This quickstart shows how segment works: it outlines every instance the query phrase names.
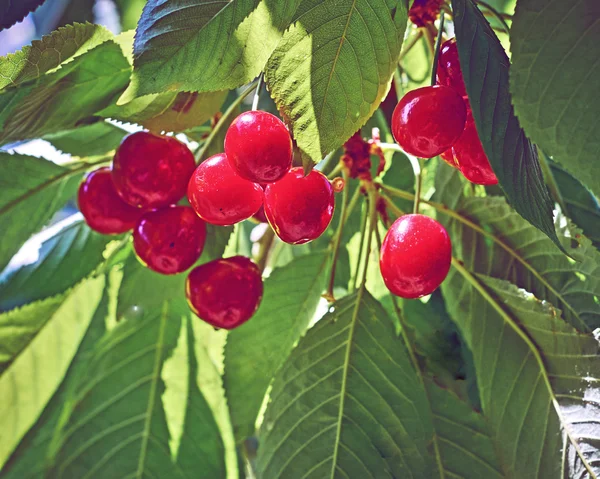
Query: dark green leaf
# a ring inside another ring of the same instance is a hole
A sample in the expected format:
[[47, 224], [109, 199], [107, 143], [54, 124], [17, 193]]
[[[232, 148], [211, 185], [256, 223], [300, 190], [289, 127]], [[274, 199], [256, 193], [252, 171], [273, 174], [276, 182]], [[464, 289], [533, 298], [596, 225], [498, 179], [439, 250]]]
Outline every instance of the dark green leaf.
[[31, 12], [38, 8], [46, 0], [20, 0], [16, 1], [10, 0], [0, 0], [0, 30], [10, 27], [16, 23], [21, 21]]
[[95, 0], [68, 0], [64, 3], [63, 12], [59, 20], [54, 24], [57, 26], [69, 25], [78, 22], [82, 23], [85, 22], [94, 23], [94, 10]]
[[93, 271], [103, 260], [103, 252], [106, 246], [111, 240], [111, 236], [101, 235], [93, 231], [81, 220], [73, 222], [69, 218], [69, 224], [63, 227], [55, 234], [49, 237], [44, 232], [39, 234], [40, 239], [33, 237], [28, 244], [32, 248], [38, 249], [38, 258], [33, 262], [12, 270], [7, 269], [0, 277], [0, 311], [8, 309], [61, 293], [70, 288]]
[[[562, 451], [566, 443], [565, 454], [575, 454], [575, 446], [579, 441], [585, 442], [586, 437], [578, 437], [570, 421], [579, 422], [593, 418], [589, 411], [574, 418], [565, 417], [558, 403], [583, 405], [583, 397], [590, 384], [599, 381], [598, 343], [592, 334], [581, 334], [565, 322], [550, 304], [507, 282], [486, 276], [473, 274], [463, 267], [455, 266], [442, 286], [448, 308], [473, 352], [483, 412], [489, 421], [492, 439], [502, 460], [502, 465], [508, 477], [574, 477], [563, 470]], [[586, 447], [577, 460], [589, 462], [595, 454]], [[563, 443], [563, 429], [568, 433]]]
[[99, 155], [105, 154], [116, 149], [127, 132], [121, 128], [106, 122], [101, 121], [88, 125], [72, 130], [47, 135], [43, 138], [48, 141], [57, 149], [63, 152], [74, 156], [83, 157]]
[[292, 25], [286, 32], [266, 66], [265, 79], [271, 94], [287, 122], [300, 150], [315, 163], [340, 146], [372, 116], [387, 92], [399, 55], [407, 21], [406, 2], [402, 0], [342, 0], [304, 0], [292, 18]]
[[122, 30], [129, 30], [135, 28], [142, 13], [143, 8], [146, 2], [145, 0], [115, 0], [115, 2], [120, 18]]
[[436, 195], [445, 205], [456, 210], [459, 218], [443, 215], [439, 218], [447, 228], [453, 243], [454, 255], [473, 271], [507, 280], [533, 293], [539, 298], [550, 302], [562, 310], [564, 318], [580, 331], [590, 331], [600, 326], [600, 254], [587, 239], [564, 221], [557, 228], [559, 238], [568, 254], [578, 261], [573, 261], [557, 250], [546, 236], [525, 221], [509, 207], [502, 197], [463, 197], [459, 174], [451, 168], [443, 164], [439, 170]]
[[18, 88], [8, 88], [0, 92], [0, 143], [38, 137], [43, 135], [73, 128], [90, 120], [97, 112], [111, 103], [127, 84], [130, 74], [130, 64], [124, 56], [120, 47], [114, 41], [107, 41], [77, 57], [52, 73], [47, 73], [36, 81], [32, 80], [23, 84]]
[[508, 201], [524, 218], [542, 231], [560, 247], [554, 228], [552, 212], [553, 205], [543, 178], [536, 149], [527, 138], [514, 114], [509, 91], [509, 60], [497, 37], [480, 11], [472, 0], [452, 0], [456, 36], [462, 72], [478, 132], [486, 153]]
[[9, 86], [15, 86], [24, 82], [38, 78], [45, 73], [57, 67], [67, 61], [86, 52], [104, 42], [113, 38], [112, 34], [105, 28], [99, 25], [83, 24], [75, 24], [60, 28], [39, 40], [34, 40], [31, 46], [26, 46], [18, 52], [0, 58], [0, 90]]
[[426, 395], [401, 341], [396, 336], [392, 322], [379, 303], [366, 292], [349, 296], [334, 304], [333, 310], [316, 324], [299, 343], [275, 378], [269, 403], [259, 435], [258, 468], [262, 478], [283, 478], [318, 477], [427, 478], [434, 477], [434, 460], [427, 450], [434, 434]]
[[551, 163], [551, 170], [560, 192], [564, 204], [566, 208], [565, 214], [574, 222], [593, 243], [596, 248], [600, 250], [600, 205], [596, 197], [577, 179], [557, 164]]
[[0, 230], [3, 236], [0, 246], [0, 270], [4, 269], [10, 259], [27, 239], [45, 225], [55, 212], [59, 210], [75, 193], [83, 173], [91, 165], [83, 164], [72, 169], [65, 168], [43, 159], [20, 155], [13, 155], [0, 152]]
[[320, 252], [298, 258], [281, 268], [277, 268], [265, 282], [263, 298], [259, 309], [252, 319], [229, 334], [225, 348], [225, 368], [224, 383], [236, 439], [240, 440], [253, 435], [255, 422], [268, 387], [274, 374], [283, 363], [297, 340], [306, 330], [314, 314], [324, 287], [324, 271], [327, 264], [327, 253]]
[[596, 0], [580, 0], [568, 2], [560, 0], [518, 0], [510, 37], [513, 64], [511, 68], [511, 90], [517, 115], [527, 134], [550, 155], [591, 189], [596, 195], [600, 195], [600, 139], [597, 134], [600, 124], [596, 99], [600, 96], [600, 61], [600, 3]]
[[0, 417], [0, 465], [4, 464], [12, 452], [40, 415], [60, 384], [78, 348], [101, 299], [105, 278], [101, 277], [84, 281], [74, 289], [57, 309], [49, 305], [49, 300], [1, 315], [2, 344], [19, 344], [17, 354], [0, 376], [0, 400], [3, 405], [3, 413]]
[[146, 3], [137, 29], [134, 47], [134, 73], [131, 84], [125, 95], [127, 101], [137, 96], [166, 91], [216, 91], [236, 88], [252, 80], [259, 74], [281, 37], [282, 32], [288, 25], [299, 0], [284, 2], [277, 0], [235, 0], [228, 2], [217, 2], [206, 0], [184, 0], [176, 3], [163, 0], [151, 0]]

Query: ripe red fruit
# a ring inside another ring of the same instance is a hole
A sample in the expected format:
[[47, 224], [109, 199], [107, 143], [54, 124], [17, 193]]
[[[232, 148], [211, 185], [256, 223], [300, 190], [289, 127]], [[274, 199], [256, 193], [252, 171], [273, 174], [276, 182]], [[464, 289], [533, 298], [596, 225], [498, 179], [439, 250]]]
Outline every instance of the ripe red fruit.
[[264, 212], [264, 206], [260, 206], [259, 210], [251, 217], [260, 223], [267, 223], [268, 221]]
[[224, 153], [220, 153], [209, 158], [198, 166], [190, 179], [188, 187], [188, 199], [195, 212], [208, 223], [224, 226], [234, 224], [249, 218], [258, 211], [262, 203], [263, 197], [263, 190], [260, 185], [244, 179], [235, 173]]
[[453, 88], [458, 94], [466, 99], [467, 95], [466, 89], [460, 65], [459, 57], [455, 37], [443, 43], [440, 49], [440, 53], [438, 59], [438, 66], [436, 75], [437, 83], [446, 86]]
[[331, 221], [334, 210], [334, 194], [333, 187], [325, 176], [317, 170], [312, 170], [305, 178], [302, 168], [298, 167], [290, 170], [284, 178], [277, 182], [268, 185], [265, 190], [264, 206], [265, 214], [271, 226], [282, 241], [292, 244], [303, 244], [315, 239], [325, 231]]
[[189, 179], [195, 167], [194, 156], [185, 144], [172, 137], [160, 136], [144, 131], [134, 133], [126, 137], [118, 148], [113, 161], [113, 180], [118, 193], [129, 204], [147, 209], [165, 206], [176, 203], [184, 196]]
[[247, 321], [256, 311], [261, 301], [263, 292], [263, 286], [260, 269], [250, 260], [242, 256], [236, 256], [224, 259], [218, 259], [194, 268], [187, 277], [186, 284], [186, 296], [190, 307], [198, 317], [217, 328], [232, 329]]
[[172, 206], [145, 213], [140, 219], [133, 232], [133, 243], [135, 252], [141, 262], [151, 269], [162, 274], [174, 274], [182, 272], [189, 268], [199, 259], [204, 246], [206, 235], [206, 225], [194, 212], [191, 208], [184, 206]]
[[454, 146], [453, 151], [459, 169], [466, 179], [475, 184], [488, 185], [498, 184], [498, 180], [486, 155], [476, 129], [475, 123], [471, 115], [467, 122], [464, 132]]
[[268, 183], [276, 181], [282, 178], [290, 168], [292, 163], [292, 143], [290, 135], [284, 123], [272, 114], [264, 111], [248, 111], [238, 116], [232, 123], [227, 131], [224, 143], [225, 154], [234, 170], [243, 178], [256, 183]]
[[433, 292], [443, 281], [447, 276], [451, 263], [451, 244], [448, 234], [443, 226], [432, 218], [418, 214], [408, 214], [397, 219], [392, 225], [387, 233], [381, 248], [380, 261], [381, 274], [388, 289], [394, 294], [401, 297], [410, 299], [422, 297]]
[[79, 208], [90, 228], [102, 234], [121, 234], [133, 229], [143, 211], [124, 202], [116, 192], [112, 179], [110, 169], [106, 167], [91, 172], [81, 184], [78, 191], [78, 202]]
[[452, 147], [439, 155], [447, 164], [455, 168], [459, 168], [459, 166], [456, 160], [453, 149]]
[[395, 109], [392, 118], [392, 130], [394, 137], [400, 146], [408, 153], [421, 158], [430, 158], [438, 155], [450, 148], [460, 136], [464, 128], [466, 117], [466, 106], [462, 97], [451, 88], [439, 85], [421, 88], [411, 91], [402, 98]]

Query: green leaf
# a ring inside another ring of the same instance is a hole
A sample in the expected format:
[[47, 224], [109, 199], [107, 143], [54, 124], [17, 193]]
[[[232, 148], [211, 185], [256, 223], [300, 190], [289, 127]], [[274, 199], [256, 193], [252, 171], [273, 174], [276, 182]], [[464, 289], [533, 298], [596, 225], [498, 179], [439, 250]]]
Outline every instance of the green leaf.
[[502, 470], [490, 432], [489, 425], [483, 415], [472, 409], [467, 402], [463, 400], [450, 390], [439, 387], [430, 379], [425, 382], [432, 409], [433, 421], [439, 447], [439, 451], [446, 478], [502, 478], [506, 477]]
[[558, 235], [564, 248], [576, 262], [566, 257], [557, 250], [546, 236], [525, 221], [511, 209], [501, 197], [479, 197], [463, 198], [457, 171], [443, 164], [439, 171], [436, 196], [446, 205], [456, 210], [457, 215], [449, 216], [445, 215], [440, 218], [448, 230], [453, 243], [454, 255], [472, 271], [507, 280], [533, 293], [539, 298], [550, 302], [562, 310], [565, 320], [581, 331], [590, 331], [600, 326], [600, 307], [597, 302], [600, 295], [600, 254], [586, 237], [581, 235], [566, 222], [557, 228]]
[[316, 324], [299, 343], [275, 378], [269, 403], [261, 429], [257, 463], [260, 476], [265, 478], [328, 477], [433, 477], [433, 459], [427, 449], [434, 435], [425, 392], [402, 344], [395, 334], [393, 324], [379, 303], [366, 292], [349, 296], [334, 304], [333, 310]]
[[[196, 363], [188, 361], [189, 342], [184, 337], [184, 358], [177, 358], [178, 339], [187, 329], [182, 329], [182, 318], [188, 313], [184, 301], [164, 301], [160, 307], [147, 312], [141, 317], [127, 320], [119, 324], [99, 342], [93, 352], [85, 374], [81, 376], [79, 386], [73, 390], [72, 409], [59, 436], [52, 475], [58, 477], [79, 477], [88, 476], [109, 478], [131, 474], [140, 477], [187, 477], [201, 472], [203, 477], [221, 477], [222, 468], [212, 468], [211, 461], [220, 462], [215, 450], [208, 449], [211, 457], [204, 457], [202, 450], [213, 441], [218, 441], [213, 423], [207, 422], [199, 427], [199, 422], [210, 421], [212, 416], [205, 417], [206, 405], [196, 389], [190, 386], [190, 375], [195, 373]], [[175, 437], [173, 418], [165, 415], [172, 400], [178, 400], [180, 408], [184, 404], [183, 433], [191, 442], [180, 441], [178, 445], [171, 442]], [[180, 389], [176, 379], [177, 368], [167, 367], [168, 361], [188, 365], [187, 387]], [[192, 454], [189, 448], [198, 445], [198, 453]]]
[[[94, 232], [81, 220], [73, 222], [69, 217], [67, 225], [61, 224], [56, 225], [61, 229], [49, 238], [45, 231], [35, 236], [27, 243], [30, 248], [38, 249], [38, 256], [35, 261], [12, 270], [8, 268], [0, 277], [0, 311], [10, 309], [14, 307], [61, 293], [73, 286], [82, 279], [94, 271], [103, 260], [103, 252], [107, 244], [111, 241], [111, 237]], [[57, 229], [53, 225], [52, 230]]]
[[577, 179], [557, 164], [552, 162], [550, 165], [552, 173], [560, 192], [564, 204], [566, 208], [565, 214], [573, 220], [573, 221], [593, 243], [596, 248], [600, 250], [600, 205], [596, 197]]
[[600, 166], [597, 159], [600, 154], [600, 140], [596, 133], [600, 125], [596, 104], [600, 91], [600, 83], [596, 80], [600, 74], [600, 4], [595, 0], [581, 0], [570, 2], [555, 0], [518, 0], [510, 35], [512, 58], [510, 85], [518, 118], [528, 135], [550, 155], [590, 188], [596, 195], [600, 195]]
[[228, 2], [217, 2], [206, 0], [184, 0], [176, 3], [163, 0], [151, 0], [146, 3], [137, 29], [134, 47], [134, 72], [131, 84], [122, 100], [130, 100], [134, 97], [166, 91], [197, 91], [201, 92], [233, 89], [251, 81], [260, 73], [288, 24], [299, 0], [283, 2], [273, 0], [235, 0]]
[[145, 0], [114, 0], [118, 11], [123, 31], [135, 28], [142, 13], [143, 8], [145, 4]]
[[324, 273], [327, 263], [328, 256], [324, 251], [295, 259], [283, 267], [275, 269], [264, 285], [264, 296], [258, 311], [251, 320], [228, 334], [225, 350], [225, 367], [224, 382], [235, 436], [238, 441], [254, 434], [256, 419], [268, 387], [274, 374], [283, 363], [297, 340], [306, 330], [314, 314], [324, 287]]
[[524, 218], [542, 231], [560, 247], [561, 245], [554, 230], [552, 211], [553, 205], [543, 178], [536, 149], [527, 138], [514, 114], [509, 91], [509, 60], [496, 35], [481, 12], [472, 0], [452, 0], [456, 37], [461, 66], [470, 103], [481, 141], [502, 189], [508, 201]]
[[15, 88], [8, 88], [0, 93], [0, 143], [39, 137], [47, 134], [70, 129], [89, 121], [97, 112], [111, 103], [127, 84], [130, 74], [130, 64], [123, 54], [120, 47], [113, 41], [107, 41], [75, 58], [54, 72], [48, 73], [36, 81], [31, 80]]
[[13, 155], [0, 152], [0, 229], [3, 233], [3, 238], [0, 244], [0, 270], [4, 269], [10, 259], [27, 239], [49, 221], [53, 214], [59, 210], [76, 192], [80, 180], [85, 170], [89, 168], [91, 164], [82, 164], [72, 169], [68, 169], [43, 159], [21, 155]]
[[10, 27], [16, 23], [21, 21], [31, 12], [38, 8], [46, 0], [19, 0], [18, 2], [14, 2], [11, 0], [0, 0], [0, 30]]
[[[109, 280], [101, 300], [95, 312], [88, 329], [59, 388], [48, 403], [40, 417], [21, 441], [6, 464], [2, 469], [2, 477], [6, 479], [35, 479], [44, 475], [47, 466], [46, 462], [49, 449], [60, 423], [60, 418], [64, 410], [67, 410], [70, 406], [67, 402], [68, 395], [80, 374], [85, 374], [86, 367], [90, 352], [105, 332], [107, 321], [114, 321], [113, 314], [109, 312], [109, 297], [113, 282]], [[25, 383], [21, 398], [31, 394], [36, 390], [29, 390]]]
[[300, 150], [315, 163], [340, 146], [371, 117], [387, 93], [393, 73], [396, 67], [407, 22], [406, 2], [402, 0], [325, 0], [304, 0], [292, 19], [292, 24], [269, 60], [265, 70], [265, 80], [272, 96], [287, 122]]
[[0, 417], [0, 465], [3, 465], [25, 434], [38, 418], [60, 384], [80, 344], [101, 299], [105, 278], [101, 277], [84, 281], [74, 289], [57, 309], [53, 310], [48, 301], [36, 304], [41, 308], [38, 312], [34, 304], [30, 306], [3, 316], [2, 335], [2, 344], [21, 343], [22, 326], [30, 327], [33, 319], [35, 330], [26, 330], [28, 344], [20, 344], [21, 348], [0, 377], [0, 399], [3, 406], [3, 413]]
[[95, 123], [70, 130], [44, 136], [44, 139], [48, 141], [57, 149], [68, 154], [79, 157], [84, 157], [102, 155], [112, 151], [116, 149], [127, 132], [119, 127], [103, 121], [100, 121]]
[[58, 67], [69, 60], [82, 54], [114, 37], [107, 29], [99, 25], [75, 23], [58, 29], [40, 40], [34, 40], [30, 46], [26, 46], [19, 51], [0, 58], [0, 90], [7, 87], [16, 86], [24, 82], [38, 78], [45, 73]]
[[576, 454], [580, 462], [589, 461], [588, 452], [576, 453], [578, 437], [559, 406], [563, 400], [581, 405], [584, 395], [590, 384], [599, 381], [598, 343], [592, 334], [581, 334], [563, 320], [559, 310], [554, 309], [550, 304], [507, 282], [482, 275], [475, 275], [456, 263], [442, 287], [447, 306], [473, 352], [483, 412], [489, 421], [493, 440], [509, 477], [574, 477], [564, 472], [562, 460], [563, 442], [561, 429], [566, 432], [566, 454]]

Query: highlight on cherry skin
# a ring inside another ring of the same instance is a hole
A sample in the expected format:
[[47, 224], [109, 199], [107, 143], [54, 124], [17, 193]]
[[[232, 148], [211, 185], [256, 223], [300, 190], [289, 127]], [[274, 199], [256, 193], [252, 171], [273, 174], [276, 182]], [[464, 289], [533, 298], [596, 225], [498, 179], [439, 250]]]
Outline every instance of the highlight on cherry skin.
[[247, 258], [242, 256], [236, 256], [228, 258], [217, 259], [194, 268], [189, 274], [186, 280], [185, 292], [188, 303], [193, 312], [204, 321], [218, 328], [231, 329], [239, 326], [250, 319], [259, 307], [263, 293], [263, 284], [260, 270], [257, 265]]
[[195, 170], [190, 178], [187, 192], [189, 202], [194, 210], [204, 221], [216, 225], [225, 226], [235, 224], [251, 217], [258, 211], [263, 202], [263, 188], [257, 183], [251, 182], [238, 175], [231, 166], [225, 153], [219, 153], [202, 162]]
[[395, 139], [405, 152], [420, 158], [431, 158], [442, 153], [452, 146], [458, 139], [463, 131], [466, 119], [466, 106], [462, 97], [452, 88], [440, 85], [417, 88], [409, 92], [399, 101], [392, 115], [392, 132]]
[[203, 249], [206, 237], [206, 225], [194, 212], [189, 206], [172, 206], [145, 213], [138, 222], [133, 232], [133, 244], [136, 255], [144, 265], [156, 272], [167, 275], [180, 273], [188, 269], [199, 259]]
[[288, 130], [284, 123], [274, 115], [265, 111], [256, 110], [242, 113], [232, 123], [227, 131], [224, 142], [224, 149], [231, 166], [242, 178], [257, 183], [270, 183], [280, 179], [290, 170], [292, 163], [292, 141]]
[[333, 187], [325, 175], [314, 169], [305, 177], [302, 168], [296, 167], [291, 169], [281, 180], [266, 186], [264, 194], [264, 211], [266, 218], [278, 237], [284, 242], [297, 245], [306, 243], [319, 237], [328, 227], [333, 217], [335, 200]]
[[191, 175], [195, 168], [195, 161], [192, 153], [186, 145], [173, 137], [157, 135], [144, 131], [129, 134], [117, 149], [113, 162], [112, 174], [116, 190], [124, 201], [132, 205], [146, 209], [166, 206], [176, 203], [185, 195], [188, 182]]
[[104, 167], [91, 172], [79, 186], [78, 195], [78, 206], [85, 220], [89, 227], [99, 233], [109, 235], [121, 234], [132, 230], [142, 213], [141, 209], [134, 207], [123, 201], [116, 191], [112, 179], [110, 168]]
[[380, 270], [385, 284], [392, 294], [412, 300], [430, 294], [437, 289], [446, 277], [450, 269], [452, 249], [451, 242], [446, 230], [439, 222], [427, 216], [419, 214], [408, 214], [402, 216], [395, 221], [389, 229], [382, 244], [380, 255]]

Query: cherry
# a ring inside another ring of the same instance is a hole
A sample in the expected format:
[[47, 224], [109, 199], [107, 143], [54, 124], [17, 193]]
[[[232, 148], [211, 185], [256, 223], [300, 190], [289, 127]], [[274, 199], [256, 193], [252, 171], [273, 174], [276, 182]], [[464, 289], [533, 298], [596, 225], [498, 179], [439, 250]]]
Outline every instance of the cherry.
[[265, 190], [264, 208], [266, 217], [279, 238], [286, 243], [295, 244], [301, 244], [306, 243], [320, 236], [327, 228], [332, 218], [334, 210], [334, 190], [328, 179], [320, 172], [314, 169], [305, 177], [302, 168], [297, 167], [291, 169], [280, 181], [268, 185]]
[[239, 176], [233, 169], [224, 153], [220, 153], [209, 158], [198, 166], [191, 177], [188, 187], [188, 199], [191, 205], [198, 215], [208, 223], [224, 226], [234, 224], [249, 218], [259, 210], [263, 199], [263, 189], [259, 184], [248, 181]]
[[475, 184], [488, 185], [493, 185], [499, 182], [486, 155], [476, 129], [475, 122], [470, 114], [464, 132], [456, 143], [453, 148], [455, 159], [459, 169], [466, 179]]
[[145, 213], [140, 219], [133, 232], [133, 244], [136, 255], [147, 267], [161, 274], [174, 274], [182, 272], [189, 268], [199, 259], [204, 246], [206, 235], [206, 225], [194, 212], [190, 207], [182, 206], [172, 206]]
[[260, 223], [267, 223], [268, 221], [265, 214], [263, 204], [259, 209], [252, 217], [254, 219]]
[[399, 145], [408, 153], [421, 158], [430, 158], [440, 154], [452, 146], [460, 136], [464, 128], [466, 117], [466, 107], [463, 98], [451, 88], [439, 85], [417, 88], [406, 94], [400, 101], [394, 111], [392, 119], [392, 132]]
[[117, 193], [112, 180], [110, 168], [104, 167], [90, 173], [80, 186], [78, 192], [78, 202], [79, 208], [90, 228], [102, 234], [121, 234], [133, 229], [143, 211], [124, 202]]
[[467, 95], [466, 89], [460, 65], [459, 57], [455, 37], [443, 43], [440, 49], [440, 53], [438, 59], [438, 65], [436, 77], [438, 84], [450, 87], [457, 91], [457, 93], [466, 99]]
[[394, 294], [401, 297], [410, 299], [417, 298], [430, 294], [441, 284], [448, 274], [451, 262], [451, 244], [448, 234], [443, 226], [432, 218], [418, 214], [410, 214], [399, 217], [392, 225], [387, 233], [381, 248], [380, 261], [380, 270], [386, 286]]
[[235, 256], [224, 259], [218, 259], [196, 267], [189, 274], [186, 281], [186, 296], [190, 307], [195, 314], [206, 322], [218, 328], [232, 329], [247, 321], [256, 311], [261, 301], [263, 293], [263, 285], [260, 270], [251, 260], [242, 256]]
[[439, 155], [447, 164], [455, 168], [459, 167], [455, 157], [453, 148], [450, 148]]
[[282, 178], [290, 168], [292, 163], [292, 143], [290, 135], [284, 123], [272, 114], [264, 111], [248, 111], [238, 116], [229, 127], [224, 142], [225, 153], [235, 171], [244, 179], [258, 183], [268, 183], [276, 181]]
[[195, 167], [194, 156], [185, 144], [172, 137], [160, 136], [148, 132], [140, 131], [127, 136], [118, 148], [113, 161], [113, 180], [118, 193], [129, 204], [147, 209], [165, 206], [176, 203], [184, 196], [189, 179]]

